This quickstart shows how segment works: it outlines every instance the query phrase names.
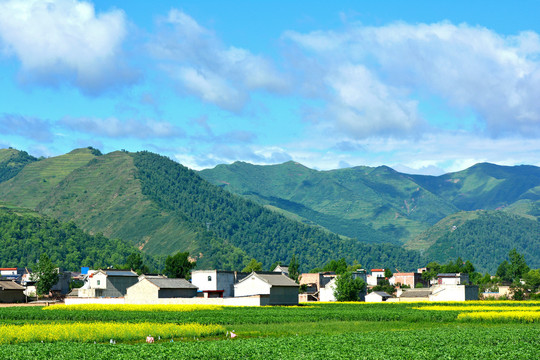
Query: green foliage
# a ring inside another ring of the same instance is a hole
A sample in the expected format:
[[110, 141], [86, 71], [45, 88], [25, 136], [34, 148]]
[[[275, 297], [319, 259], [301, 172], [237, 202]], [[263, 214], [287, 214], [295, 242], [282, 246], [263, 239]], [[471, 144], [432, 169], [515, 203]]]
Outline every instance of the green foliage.
[[535, 293], [540, 290], [540, 269], [533, 269], [524, 275], [524, 277], [528, 291], [532, 293]]
[[528, 273], [530, 269], [525, 261], [524, 256], [518, 253], [515, 248], [510, 251], [508, 255], [510, 262], [504, 260], [499, 266], [496, 275], [504, 281], [514, 282], [518, 282]]
[[175, 254], [166, 258], [165, 265], [165, 275], [170, 278], [181, 278], [190, 279], [190, 271], [196, 266], [195, 262], [190, 261], [188, 252], [179, 252]]
[[474, 262], [476, 270], [495, 273], [498, 265], [506, 258], [509, 251], [515, 248], [518, 252], [523, 253], [525, 261], [534, 267], [540, 267], [540, 222], [500, 211], [478, 212], [478, 218], [467, 221], [453, 230], [449, 229], [444, 235], [437, 239], [433, 245], [425, 251], [424, 257], [432, 261], [444, 262], [459, 257], [470, 259]]
[[38, 295], [47, 295], [54, 284], [58, 283], [59, 276], [58, 271], [56, 267], [45, 253], [41, 254], [41, 255], [35, 271], [34, 275], [37, 280], [36, 284], [36, 288]]
[[[4, 266], [13, 267], [32, 267], [43, 253], [47, 254], [53, 263], [57, 266], [66, 270], [78, 271], [82, 265], [94, 268], [106, 267], [116, 264], [123, 264], [130, 253], [139, 251], [121, 240], [105, 238], [102, 234], [90, 235], [77, 228], [73, 223], [62, 223], [50, 218], [40, 216], [34, 212], [4, 209], [0, 208], [0, 261]], [[152, 263], [151, 257], [146, 260]]]
[[134, 252], [127, 257], [126, 262], [123, 268], [127, 270], [132, 270], [136, 272], [140, 275], [144, 273], [148, 273], [150, 271], [148, 267], [148, 266], [143, 263], [143, 258], [140, 253], [136, 253]]
[[299, 273], [299, 263], [297, 260], [295, 255], [293, 255], [290, 262], [288, 267], [289, 273], [289, 277], [297, 282], [300, 274]]
[[336, 287], [334, 293], [337, 301], [360, 301], [360, 294], [364, 292], [366, 288], [366, 284], [362, 279], [358, 278], [354, 278], [352, 272], [345, 272], [336, 277]]
[[248, 264], [242, 269], [242, 272], [246, 272], [250, 273], [256, 271], [262, 271], [263, 268], [262, 263], [263, 262], [257, 262], [257, 260], [253, 258], [252, 258]]

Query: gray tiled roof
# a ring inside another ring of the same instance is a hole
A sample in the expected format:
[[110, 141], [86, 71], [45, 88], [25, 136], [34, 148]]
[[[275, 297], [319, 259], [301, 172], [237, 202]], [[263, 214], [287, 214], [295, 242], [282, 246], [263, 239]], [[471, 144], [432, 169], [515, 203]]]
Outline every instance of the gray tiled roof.
[[432, 291], [428, 289], [407, 289], [409, 290], [404, 290], [400, 297], [407, 298], [412, 298], [427, 297], [431, 295]]
[[[265, 272], [263, 273], [257, 273], [256, 271], [253, 275], [266, 282], [273, 286], [290, 286], [299, 287], [299, 285], [293, 280], [286, 276], [281, 273], [276, 272], [274, 273]], [[241, 281], [247, 280], [247, 277], [242, 280]]]
[[161, 289], [198, 289], [196, 286], [184, 279], [176, 278], [149, 278], [145, 279], [157, 286]]
[[131, 277], [133, 276], [138, 277], [138, 274], [132, 271], [128, 270], [101, 270], [108, 276], [124, 276]]
[[22, 286], [12, 281], [0, 281], [0, 288], [3, 290], [23, 290], [26, 289]]
[[385, 297], [391, 297], [391, 295], [385, 292], [381, 291], [374, 291], [372, 292], [380, 296]]

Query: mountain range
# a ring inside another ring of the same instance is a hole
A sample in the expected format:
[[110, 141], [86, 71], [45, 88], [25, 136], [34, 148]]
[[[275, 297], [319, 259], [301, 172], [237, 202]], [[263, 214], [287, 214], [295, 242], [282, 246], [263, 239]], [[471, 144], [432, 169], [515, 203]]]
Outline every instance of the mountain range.
[[293, 255], [299, 258], [303, 272], [342, 257], [350, 263], [357, 261], [365, 267], [387, 267], [411, 270], [433, 260], [443, 262], [460, 256], [475, 263], [479, 270], [492, 272], [513, 247], [522, 252], [531, 267], [540, 267], [540, 235], [538, 218], [540, 214], [540, 168], [532, 166], [507, 167], [490, 164], [478, 164], [466, 170], [436, 177], [404, 174], [387, 167], [358, 167], [328, 171], [317, 171], [294, 162], [268, 166], [261, 166], [240, 162], [195, 172], [165, 157], [147, 152], [130, 153], [121, 150], [103, 155], [94, 148], [82, 148], [57, 157], [37, 159], [20, 150], [0, 149], [0, 205], [34, 210], [46, 217], [72, 223], [87, 233], [123, 241], [151, 256], [166, 256], [178, 251], [188, 251], [197, 260], [199, 268], [239, 269], [253, 257], [267, 266], [277, 261], [288, 262]]

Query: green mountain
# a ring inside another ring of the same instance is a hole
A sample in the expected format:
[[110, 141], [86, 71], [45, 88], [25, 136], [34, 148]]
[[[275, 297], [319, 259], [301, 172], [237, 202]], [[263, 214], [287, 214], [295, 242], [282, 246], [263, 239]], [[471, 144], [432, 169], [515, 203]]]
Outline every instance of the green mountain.
[[366, 266], [401, 266], [413, 268], [422, 262], [418, 254], [395, 246], [368, 245], [356, 240], [340, 237], [316, 227], [304, 225], [288, 219], [253, 202], [234, 195], [201, 179], [196, 173], [167, 158], [146, 152], [136, 153], [118, 152], [102, 155], [91, 149], [77, 149], [68, 154], [28, 164], [15, 176], [0, 184], [0, 200], [14, 205], [26, 207], [63, 221], [72, 221], [81, 228], [92, 233], [101, 233], [108, 237], [123, 239], [150, 255], [169, 255], [177, 251], [190, 251], [198, 260], [199, 268], [214, 267], [225, 269], [238, 269], [253, 257], [268, 265], [276, 261], [288, 261], [293, 254], [300, 256], [304, 271], [323, 264], [329, 260], [344, 257], [350, 262], [357, 260]]
[[540, 268], [540, 225], [538, 221], [501, 211], [477, 211], [473, 212], [460, 212], [442, 220], [420, 237], [429, 239], [430, 245], [424, 254], [426, 258], [441, 263], [446, 263], [459, 257], [466, 259], [471, 259], [475, 266], [477, 271], [495, 273], [499, 264], [507, 259], [509, 251], [515, 248], [519, 253], [523, 254], [528, 265], [532, 268]]
[[[2, 267], [34, 267], [42, 253], [46, 253], [55, 264], [63, 269], [77, 271], [81, 266], [102, 267], [124, 264], [126, 257], [132, 253], [138, 253], [137, 249], [123, 241], [115, 239], [109, 239], [100, 234], [93, 236], [86, 233], [79, 229], [72, 223], [61, 223], [54, 219], [48, 218], [30, 210], [9, 208], [0, 206], [0, 256]], [[146, 258], [146, 262], [152, 265], [150, 259]]]
[[461, 210], [469, 211], [482, 209], [487, 210], [493, 210], [506, 207], [518, 201], [537, 202], [540, 198], [540, 168], [528, 165], [514, 166], [502, 166], [486, 163], [480, 163], [462, 171], [443, 175], [438, 177], [415, 175], [410, 175], [411, 179], [429, 191], [448, 201]]
[[399, 244], [407, 242], [446, 216], [459, 210], [455, 206], [420, 186], [407, 175], [399, 173], [388, 167], [383, 166], [375, 168], [363, 167], [326, 171], [316, 171], [294, 162], [268, 166], [258, 166], [240, 162], [229, 165], [219, 165], [215, 168], [201, 171], [200, 175], [207, 180], [233, 193], [239, 194], [265, 205], [270, 205], [295, 214], [308, 222], [318, 224], [333, 232], [372, 243], [392, 243]]

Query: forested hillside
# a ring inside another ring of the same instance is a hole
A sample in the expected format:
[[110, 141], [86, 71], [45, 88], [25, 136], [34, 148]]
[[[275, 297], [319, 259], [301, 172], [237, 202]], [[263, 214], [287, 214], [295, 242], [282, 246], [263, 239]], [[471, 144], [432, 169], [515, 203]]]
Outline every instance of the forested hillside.
[[[61, 223], [56, 220], [25, 210], [12, 210], [0, 207], [0, 258], [2, 267], [28, 267], [33, 268], [42, 253], [46, 253], [55, 265], [67, 270], [78, 271], [82, 265], [94, 268], [101, 268], [109, 266], [123, 265], [127, 256], [138, 251], [137, 249], [123, 241], [116, 239], [109, 239], [100, 234], [90, 235], [77, 228], [73, 223]], [[148, 265], [152, 266], [151, 260], [147, 257], [146, 261]]]
[[434, 237], [434, 243], [425, 252], [425, 259], [434, 260], [441, 263], [445, 263], [458, 257], [471, 260], [479, 271], [483, 272], [487, 271], [493, 274], [497, 270], [497, 266], [506, 259], [509, 251], [515, 248], [520, 254], [524, 254], [527, 264], [532, 268], [540, 268], [540, 222], [501, 211], [480, 211], [472, 213], [469, 220], [444, 223], [446, 231], [441, 232], [439, 237]]
[[369, 245], [353, 239], [344, 239], [334, 234], [287, 219], [254, 203], [233, 195], [205, 181], [194, 172], [167, 158], [147, 152], [140, 152], [134, 155], [134, 162], [137, 169], [143, 192], [163, 208], [181, 214], [194, 222], [208, 227], [217, 237], [225, 239], [237, 247], [245, 250], [248, 255], [261, 261], [267, 266], [276, 261], [289, 261], [292, 255], [297, 254], [304, 269], [317, 267], [331, 259], [344, 257], [350, 262], [356, 260], [364, 266], [401, 266], [405, 268], [413, 268], [422, 262], [418, 254], [393, 245]]

